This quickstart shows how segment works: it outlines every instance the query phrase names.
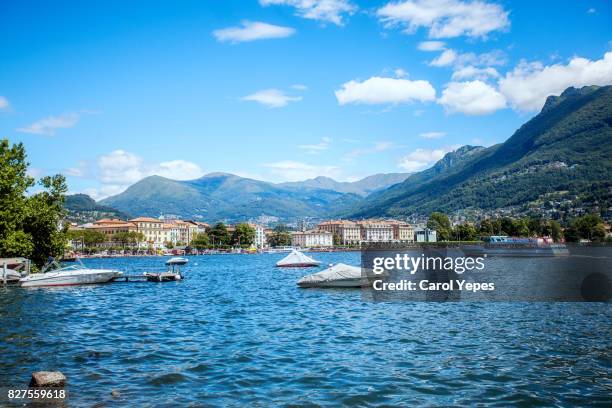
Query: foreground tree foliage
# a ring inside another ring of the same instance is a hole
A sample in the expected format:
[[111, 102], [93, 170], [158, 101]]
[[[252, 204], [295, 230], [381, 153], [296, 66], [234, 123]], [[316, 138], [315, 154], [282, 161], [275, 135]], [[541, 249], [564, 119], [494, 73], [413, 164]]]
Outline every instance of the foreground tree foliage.
[[32, 177], [27, 175], [28, 166], [25, 149], [22, 143], [10, 145], [8, 139], [3, 139], [0, 143], [0, 257], [12, 257], [17, 256], [29, 258], [38, 266], [42, 266], [49, 256], [57, 257], [62, 255], [67, 241], [65, 228], [60, 227], [64, 214], [63, 203], [67, 189], [65, 177], [61, 175], [43, 177], [38, 183], [42, 190], [30, 195], [26, 194], [29, 189], [37, 185]]

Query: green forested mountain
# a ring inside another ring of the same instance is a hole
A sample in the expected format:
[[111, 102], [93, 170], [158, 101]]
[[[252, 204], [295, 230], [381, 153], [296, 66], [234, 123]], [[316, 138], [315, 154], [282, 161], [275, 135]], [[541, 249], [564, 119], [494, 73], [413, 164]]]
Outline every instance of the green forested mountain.
[[261, 216], [274, 216], [286, 220], [302, 217], [322, 217], [328, 215], [331, 210], [354, 204], [360, 199], [359, 195], [318, 188], [285, 186], [241, 177], [225, 173], [210, 173], [199, 179], [187, 181], [178, 181], [156, 176], [147, 177], [131, 186], [121, 194], [102, 200], [101, 204], [107, 205], [132, 214], [151, 216], [158, 216], [162, 214], [172, 214], [188, 218], [201, 218], [211, 221], [221, 220], [238, 221]]
[[114, 218], [125, 219], [129, 218], [129, 215], [123, 212], [117, 210], [111, 207], [99, 204], [89, 196], [85, 194], [74, 194], [65, 196], [64, 208], [68, 211], [67, 218], [68, 220], [78, 222], [88, 222], [97, 220], [101, 218]]
[[405, 181], [379, 193], [373, 194], [343, 215], [354, 217], [397, 216], [417, 213], [427, 214], [433, 211], [451, 212], [462, 209], [491, 209], [525, 204], [540, 200], [552, 194], [599, 202], [602, 207], [610, 205], [610, 190], [612, 186], [612, 86], [569, 88], [559, 96], [550, 96], [540, 113], [522, 126], [504, 143], [487, 148], [477, 148], [465, 147], [456, 152], [450, 153], [432, 168], [408, 177]]

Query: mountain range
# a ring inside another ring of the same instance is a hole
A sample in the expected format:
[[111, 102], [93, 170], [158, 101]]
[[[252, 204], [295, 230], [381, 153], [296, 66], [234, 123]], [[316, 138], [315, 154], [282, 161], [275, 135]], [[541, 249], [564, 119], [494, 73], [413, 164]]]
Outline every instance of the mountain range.
[[448, 154], [432, 168], [410, 176], [406, 180], [383, 191], [372, 194], [343, 215], [354, 218], [381, 216], [402, 216], [416, 213], [427, 214], [433, 211], [452, 212], [456, 210], [475, 209], [487, 210], [513, 206], [540, 205], [545, 201], [565, 199], [595, 203], [601, 208], [606, 208], [611, 204], [612, 178], [612, 86], [599, 87], [592, 86], [579, 89], [569, 88], [559, 96], [549, 96], [541, 112], [522, 126], [506, 142], [486, 148], [467, 146]]
[[120, 194], [102, 200], [99, 204], [133, 215], [158, 216], [162, 214], [172, 214], [187, 218], [234, 221], [272, 216], [285, 220], [307, 217], [320, 218], [330, 217], [363, 218], [387, 216], [398, 217], [414, 214], [426, 215], [433, 211], [451, 212], [465, 209], [488, 210], [513, 206], [539, 205], [548, 200], [582, 200], [606, 207], [611, 204], [612, 178], [612, 86], [569, 88], [560, 95], [548, 97], [541, 112], [522, 126], [505, 142], [490, 147], [464, 146], [447, 154], [430, 168], [413, 174], [405, 173], [378, 174], [353, 182], [339, 182], [327, 177], [319, 177], [299, 182], [271, 183], [224, 173], [210, 173], [196, 180], [180, 181], [154, 176], [139, 181]]
[[157, 217], [161, 214], [171, 214], [186, 218], [235, 221], [256, 218], [260, 216], [273, 216], [285, 220], [307, 217], [324, 217], [336, 212], [341, 208], [349, 208], [371, 193], [382, 190], [409, 177], [409, 173], [378, 174], [353, 182], [339, 182], [327, 177], [319, 177], [299, 182], [292, 182], [276, 184], [242, 177], [226, 173], [211, 173], [195, 180], [179, 181], [157, 176], [150, 176], [136, 183], [120, 194], [102, 200], [100, 204], [118, 209], [129, 214]]

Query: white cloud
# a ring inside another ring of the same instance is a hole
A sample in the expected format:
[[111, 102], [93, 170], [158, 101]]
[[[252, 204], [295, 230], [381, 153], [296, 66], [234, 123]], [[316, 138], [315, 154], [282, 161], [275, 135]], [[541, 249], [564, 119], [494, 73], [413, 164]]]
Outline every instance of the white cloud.
[[377, 11], [379, 18], [388, 26], [400, 26], [405, 27], [405, 32], [413, 33], [421, 27], [429, 28], [429, 38], [451, 38], [463, 35], [471, 37], [486, 37], [490, 32], [506, 29], [509, 25], [508, 12], [504, 10], [502, 6], [481, 0], [468, 1], [452, 0], [405, 0], [388, 3]]
[[242, 26], [238, 26], [230, 27], [213, 31], [213, 34], [218, 41], [236, 43], [252, 41], [256, 40], [282, 38], [288, 37], [296, 33], [294, 28], [274, 25], [262, 22], [253, 22], [245, 20], [241, 22]]
[[372, 77], [364, 81], [360, 82], [354, 80], [344, 83], [341, 89], [334, 92], [340, 105], [353, 103], [358, 104], [393, 104], [404, 103], [414, 101], [431, 101], [435, 99], [435, 90], [431, 84], [425, 80], [417, 80], [413, 81], [405, 79], [395, 78]]
[[490, 67], [482, 68], [478, 68], [470, 65], [468, 66], [462, 67], [453, 72], [452, 77], [452, 81], [459, 81], [469, 79], [473, 79], [486, 80], [490, 78], [498, 78], [500, 75], [498, 71], [494, 68]]
[[138, 156], [122, 150], [116, 150], [108, 154], [98, 157], [99, 178], [102, 183], [109, 184], [125, 184], [129, 185], [138, 181], [145, 177], [143, 169], [143, 160]]
[[202, 176], [204, 173], [200, 167], [196, 164], [185, 160], [175, 160], [156, 163], [147, 163], [140, 157], [132, 153], [122, 150], [116, 150], [104, 155], [100, 156], [97, 161], [98, 169], [98, 179], [102, 185], [99, 189], [88, 191], [92, 194], [99, 198], [119, 193], [126, 189], [130, 185], [146, 177], [153, 175], [157, 175], [176, 180], [191, 180]]
[[464, 82], [452, 82], [447, 85], [438, 101], [449, 113], [459, 112], [471, 115], [483, 115], [492, 113], [495, 111], [506, 107], [506, 101], [503, 95], [494, 88], [487, 84], [479, 80]]
[[42, 176], [46, 173], [44, 169], [29, 166], [26, 172], [27, 175], [36, 179]]
[[319, 166], [293, 161], [288, 160], [264, 164], [279, 181], [300, 181], [319, 176], [336, 177], [339, 169], [335, 166]]
[[441, 41], [424, 41], [419, 43], [417, 48], [422, 51], [432, 52], [433, 51], [441, 51], [445, 49], [445, 43]]
[[427, 139], [438, 139], [443, 137], [446, 136], [446, 132], [438, 132], [435, 131], [431, 132], [425, 132], [418, 135], [421, 137]]
[[408, 76], [408, 72], [401, 68], [398, 68], [393, 71], [396, 78], [405, 78]]
[[283, 107], [287, 105], [291, 102], [301, 101], [302, 97], [300, 96], [290, 96], [285, 94], [284, 92], [277, 89], [265, 89], [246, 96], [241, 98], [242, 100], [247, 101], [251, 101], [259, 103], [270, 108], [278, 108]]
[[457, 52], [451, 49], [449, 49], [444, 51], [437, 57], [431, 61], [429, 65], [437, 67], [451, 66], [456, 60], [457, 58]]
[[457, 146], [449, 146], [436, 149], [428, 149], [418, 148], [400, 159], [398, 166], [403, 169], [409, 172], [413, 172], [422, 170], [430, 166], [439, 160], [443, 158], [446, 153], [456, 150]]
[[557, 64], [546, 66], [539, 62], [530, 63], [522, 62], [512, 71], [507, 73], [499, 82], [499, 89], [509, 101], [513, 108], [523, 111], [533, 111], [541, 109], [547, 97], [551, 95], [558, 95], [570, 86], [579, 87], [590, 85], [598, 85], [603, 86], [612, 84], [612, 52], [606, 52], [602, 59], [594, 60], [578, 57], [574, 57], [566, 64]]
[[315, 144], [307, 144], [299, 145], [298, 148], [302, 149], [311, 154], [315, 154], [328, 149], [331, 142], [331, 138], [327, 137], [323, 137], [319, 143]]
[[159, 163], [159, 164], [153, 167], [152, 173], [164, 177], [176, 180], [192, 180], [200, 177], [204, 174], [201, 168], [195, 163], [183, 160], [172, 160]]
[[300, 91], [305, 91], [309, 88], [305, 85], [301, 84], [294, 84], [290, 87], [293, 89]]
[[122, 192], [127, 188], [123, 185], [104, 185], [99, 188], [86, 188], [81, 192], [88, 195], [95, 200], [100, 200], [105, 198], [111, 196], [118, 194]]
[[67, 168], [62, 170], [62, 173], [68, 176], [77, 177], [85, 177], [87, 173], [87, 162], [85, 161], [79, 161], [75, 167]]
[[65, 128], [70, 128], [74, 126], [78, 123], [80, 116], [76, 113], [68, 113], [58, 116], [50, 116], [35, 122], [26, 127], [18, 128], [17, 131], [27, 133], [43, 135], [54, 135], [58, 129]]
[[278, 5], [285, 5], [295, 7], [297, 15], [306, 18], [326, 22], [330, 22], [337, 25], [343, 25], [343, 15], [351, 15], [357, 10], [357, 6], [348, 0], [260, 0], [261, 6]]
[[354, 149], [345, 155], [343, 159], [346, 161], [351, 161], [358, 157], [366, 155], [373, 154], [385, 151], [390, 149], [394, 147], [394, 143], [388, 142], [383, 141], [381, 142], [377, 142], [371, 147]]
[[0, 110], [4, 110], [9, 108], [10, 105], [8, 99], [2, 96], [0, 96]]
[[507, 61], [506, 54], [500, 50], [494, 50], [489, 52], [478, 54], [470, 52], [468, 53], [461, 53], [452, 49], [446, 49], [437, 57], [430, 62], [431, 66], [441, 67], [450, 66], [460, 67], [471, 66], [483, 67], [498, 66], [504, 65]]

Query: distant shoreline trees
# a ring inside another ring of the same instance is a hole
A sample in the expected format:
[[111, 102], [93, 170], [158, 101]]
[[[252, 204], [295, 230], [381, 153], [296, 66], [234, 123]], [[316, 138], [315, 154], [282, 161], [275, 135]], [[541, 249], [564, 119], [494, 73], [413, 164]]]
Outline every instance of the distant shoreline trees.
[[557, 221], [539, 217], [523, 218], [516, 219], [505, 217], [494, 219], [485, 219], [477, 223], [467, 223], [459, 224], [453, 227], [447, 215], [439, 212], [433, 212], [428, 219], [427, 227], [437, 231], [438, 241], [474, 241], [484, 236], [499, 235], [505, 235], [517, 237], [551, 237], [556, 243], [564, 239], [568, 242], [577, 242], [583, 239], [595, 242], [611, 241], [606, 236], [605, 226], [601, 217], [596, 214], [589, 214], [573, 219], [565, 230]]

